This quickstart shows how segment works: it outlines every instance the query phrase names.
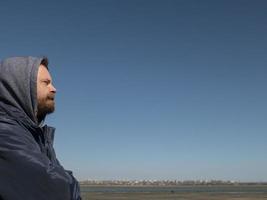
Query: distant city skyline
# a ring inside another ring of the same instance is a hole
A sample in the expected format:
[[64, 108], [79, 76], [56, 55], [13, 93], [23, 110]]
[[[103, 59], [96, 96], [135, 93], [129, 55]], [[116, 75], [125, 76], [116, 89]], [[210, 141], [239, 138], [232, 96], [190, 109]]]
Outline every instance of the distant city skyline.
[[67, 169], [71, 169], [78, 180], [173, 180], [229, 180], [258, 182], [267, 180], [267, 143], [267, 66], [267, 26], [267, 2], [262, 0], [221, 0], [217, 1], [207, 0], [200, 1], [194, 0], [139, 0], [125, 1], [121, 0], [57, 1], [48, 0], [44, 1], [28, 1], [4, 1], [0, 3], [1, 40], [0, 51], [0, 59], [11, 56], [47, 56], [50, 61], [50, 69], [54, 84], [57, 89], [55, 113], [47, 117], [46, 123], [56, 127], [55, 147], [58, 158]]
[[79, 182], [82, 185], [118, 185], [141, 186], [149, 185], [154, 186], [161, 186], [182, 185], [249, 185], [267, 185], [267, 182], [243, 182], [231, 180], [181, 180], [84, 180]]

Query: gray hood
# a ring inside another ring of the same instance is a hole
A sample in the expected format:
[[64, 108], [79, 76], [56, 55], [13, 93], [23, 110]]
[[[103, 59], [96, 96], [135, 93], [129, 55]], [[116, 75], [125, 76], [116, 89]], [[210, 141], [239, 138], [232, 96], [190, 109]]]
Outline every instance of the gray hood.
[[8, 58], [4, 60], [0, 63], [0, 101], [11, 106], [16, 108], [23, 112], [36, 124], [39, 124], [36, 116], [37, 108], [37, 76], [39, 67], [41, 62], [45, 58], [27, 57], [11, 57], [13, 58]]

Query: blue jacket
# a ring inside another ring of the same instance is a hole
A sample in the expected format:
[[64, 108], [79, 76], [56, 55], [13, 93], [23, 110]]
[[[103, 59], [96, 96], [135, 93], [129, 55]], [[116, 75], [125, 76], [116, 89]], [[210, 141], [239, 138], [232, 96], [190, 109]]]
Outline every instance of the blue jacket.
[[[32, 94], [29, 91], [36, 88], [36, 81], [34, 82], [41, 59], [29, 57], [25, 58], [14, 58], [2, 62], [0, 66], [0, 158], [0, 200], [81, 200], [78, 183], [70, 171], [65, 170], [61, 165], [57, 159], [53, 146], [54, 133], [55, 129], [46, 125], [41, 127], [37, 122], [34, 112], [36, 111], [36, 93]], [[20, 78], [13, 77], [13, 73], [20, 73]], [[20, 69], [17, 69], [18, 63], [21, 64]], [[26, 76], [29, 72], [33, 74]]]

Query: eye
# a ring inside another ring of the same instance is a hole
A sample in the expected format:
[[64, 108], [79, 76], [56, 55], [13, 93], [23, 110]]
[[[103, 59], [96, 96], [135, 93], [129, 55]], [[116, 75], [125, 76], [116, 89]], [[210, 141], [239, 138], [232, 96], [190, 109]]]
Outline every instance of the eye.
[[48, 80], [44, 80], [42, 81], [45, 85], [49, 85], [50, 83], [50, 81]]

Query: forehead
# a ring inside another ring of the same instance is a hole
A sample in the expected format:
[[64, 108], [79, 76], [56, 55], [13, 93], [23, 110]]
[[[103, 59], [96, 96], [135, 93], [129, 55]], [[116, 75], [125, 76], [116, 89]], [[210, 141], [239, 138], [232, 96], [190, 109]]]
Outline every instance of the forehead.
[[38, 68], [38, 73], [37, 78], [38, 80], [43, 79], [47, 79], [51, 80], [51, 76], [48, 70], [44, 65], [40, 65], [39, 70]]

